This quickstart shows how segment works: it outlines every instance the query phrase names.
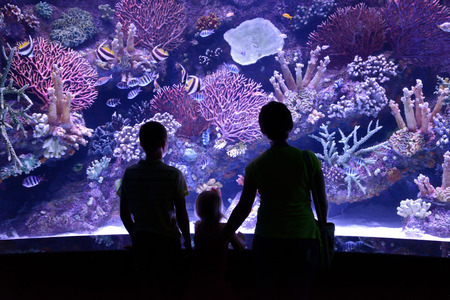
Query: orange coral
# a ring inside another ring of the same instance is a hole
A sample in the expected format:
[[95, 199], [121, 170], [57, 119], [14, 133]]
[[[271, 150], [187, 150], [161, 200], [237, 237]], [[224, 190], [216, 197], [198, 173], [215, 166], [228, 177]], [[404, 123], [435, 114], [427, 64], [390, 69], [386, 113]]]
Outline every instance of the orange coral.
[[220, 20], [215, 13], [211, 12], [207, 15], [209, 16], [201, 16], [197, 21], [196, 29], [199, 31], [210, 29], [216, 29], [221, 25]]

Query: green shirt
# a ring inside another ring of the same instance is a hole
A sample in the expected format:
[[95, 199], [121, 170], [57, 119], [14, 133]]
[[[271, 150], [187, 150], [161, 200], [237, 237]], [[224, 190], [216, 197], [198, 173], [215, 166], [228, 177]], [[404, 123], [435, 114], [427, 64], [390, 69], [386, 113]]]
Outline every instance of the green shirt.
[[[245, 170], [245, 182], [254, 186], [258, 189], [260, 196], [260, 206], [258, 212], [255, 234], [266, 237], [281, 238], [296, 238], [315, 239], [319, 237], [319, 232], [315, 222], [311, 206], [311, 200], [310, 193], [308, 189], [308, 176], [303, 159], [303, 155], [302, 151], [294, 147], [288, 146], [280, 146], [270, 148], [261, 155], [248, 164]], [[312, 163], [313, 173], [321, 170], [320, 162], [312, 152], [309, 152]]]

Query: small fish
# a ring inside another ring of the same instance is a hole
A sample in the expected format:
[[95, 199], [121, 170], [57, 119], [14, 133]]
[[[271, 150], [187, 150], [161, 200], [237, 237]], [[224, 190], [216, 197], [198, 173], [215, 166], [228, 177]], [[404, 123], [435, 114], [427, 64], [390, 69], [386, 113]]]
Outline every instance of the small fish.
[[231, 12], [231, 11], [227, 13], [226, 16], [228, 18], [233, 17], [234, 16], [234, 12]]
[[120, 104], [120, 99], [118, 98], [112, 98], [106, 101], [106, 105], [113, 108]]
[[96, 51], [97, 58], [104, 62], [108, 62], [113, 60], [115, 59], [114, 52], [107, 46], [102, 46], [106, 43], [106, 39], [104, 42], [100, 44]]
[[279, 35], [281, 38], [286, 39], [287, 37], [287, 35], [283, 33]]
[[117, 88], [122, 89], [127, 89], [129, 88], [128, 84], [124, 81], [121, 81], [116, 84]]
[[256, 96], [264, 96], [264, 93], [259, 91], [255, 92], [251, 95]]
[[168, 58], [169, 55], [168, 52], [161, 48], [157, 48], [159, 47], [159, 45], [155, 47], [154, 47], [150, 55], [152, 64], [153, 63], [157, 63], [164, 60]]
[[181, 82], [182, 84], [186, 84], [188, 76], [188, 74], [185, 69], [180, 63], [179, 66], [180, 66], [182, 70], [181, 71]]
[[33, 187], [37, 185], [43, 181], [45, 181], [45, 175], [38, 176], [36, 175], [32, 175], [27, 177], [23, 180], [22, 186], [29, 188]]
[[289, 19], [293, 19], [293, 17], [287, 13], [284, 13], [282, 16]]
[[157, 75], [153, 82], [154, 86], [153, 92], [160, 92], [162, 88], [161, 87], [158, 83], [157, 80], [159, 78], [159, 74], [157, 74]]
[[209, 36], [213, 34], [214, 34], [214, 30], [212, 29], [204, 29], [206, 30], [202, 30], [199, 35], [204, 38]]
[[347, 176], [351, 176], [352, 177], [356, 175], [357, 175], [357, 173], [354, 169], [350, 167], [346, 167], [344, 170], [344, 172]]
[[329, 45], [325, 45], [320, 48], [323, 50], [325, 50], [331, 47]]
[[201, 79], [195, 76], [190, 76], [187, 78], [189, 78], [186, 84], [186, 90], [188, 93], [188, 95], [199, 92], [200, 91], [204, 88]]
[[30, 57], [34, 57], [34, 45], [31, 36], [29, 36], [29, 41], [24, 42], [19, 45], [18, 49], [18, 53], [23, 56]]
[[438, 25], [438, 29], [439, 28], [444, 31], [446, 32], [450, 32], [450, 22], [445, 22], [445, 23]]
[[127, 98], [131, 100], [132, 99], [133, 99], [138, 96], [138, 95], [141, 91], [140, 87], [137, 87], [139, 88], [133, 90], [129, 92]]
[[139, 78], [138, 78], [132, 77], [134, 78], [130, 78], [127, 83], [128, 87], [131, 88], [135, 87], [135, 86], [139, 85]]
[[232, 73], [235, 74], [239, 73], [239, 69], [237, 65], [233, 64], [225, 64], [226, 69]]
[[191, 40], [190, 43], [194, 46], [198, 45], [200, 43], [195, 39]]
[[100, 86], [105, 84], [110, 80], [112, 79], [112, 73], [110, 76], [102, 77], [98, 79], [95, 85], [96, 86]]
[[364, 161], [365, 160], [359, 157], [358, 157], [353, 160], [360, 166], [365, 166], [366, 164], [366, 162]]
[[152, 82], [156, 77], [156, 73], [152, 72], [147, 72], [149, 73], [145, 73], [143, 76], [139, 78], [139, 86], [142, 86], [140, 87], [146, 86]]
[[193, 100], [200, 102], [204, 100], [204, 94], [202, 93], [194, 93], [192, 97]]

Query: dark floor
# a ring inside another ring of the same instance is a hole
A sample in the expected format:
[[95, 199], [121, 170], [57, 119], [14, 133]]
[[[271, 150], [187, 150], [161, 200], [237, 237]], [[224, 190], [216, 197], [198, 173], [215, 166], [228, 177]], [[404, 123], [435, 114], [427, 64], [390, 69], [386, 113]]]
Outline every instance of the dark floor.
[[[101, 252], [53, 253], [37, 253], [6, 255], [0, 255], [0, 300], [23, 299], [75, 299], [140, 299], [139, 295], [133, 292], [133, 283], [134, 273], [131, 267], [131, 259], [129, 251], [107, 251]], [[434, 299], [450, 299], [450, 259], [424, 257], [353, 253], [337, 253], [332, 270], [327, 279], [321, 278], [314, 284], [312, 299]], [[241, 253], [229, 252], [229, 280], [239, 299], [254, 299], [253, 278], [250, 261], [250, 253], [248, 251]], [[186, 299], [182, 294], [176, 299]]]

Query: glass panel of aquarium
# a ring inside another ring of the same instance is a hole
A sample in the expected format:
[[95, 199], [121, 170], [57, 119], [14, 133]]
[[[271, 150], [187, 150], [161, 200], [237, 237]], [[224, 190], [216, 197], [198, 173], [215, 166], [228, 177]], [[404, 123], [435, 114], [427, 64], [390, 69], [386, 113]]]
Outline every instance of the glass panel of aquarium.
[[[187, 207], [192, 224], [196, 219], [193, 206], [198, 193], [213, 188], [221, 189], [225, 216], [229, 216], [239, 200], [246, 164], [269, 148], [269, 141], [261, 134], [258, 122], [259, 109], [270, 101], [283, 102], [292, 113], [294, 126], [288, 141], [290, 145], [315, 152], [321, 162], [329, 205], [329, 220], [336, 224], [336, 248], [340, 251], [380, 252], [448, 256], [450, 237], [450, 12], [447, 1], [427, 0], [385, 0], [377, 1], [337, 0], [296, 1], [290, 0], [176, 0], [10, 1], [0, 0], [1, 77], [0, 82], [0, 241], [4, 252], [46, 250], [41, 244], [43, 240], [66, 245], [63, 250], [76, 250], [87, 244], [122, 247], [129, 241], [119, 215], [119, 191], [124, 170], [144, 157], [138, 136], [140, 126], [150, 120], [161, 122], [167, 128], [169, 149], [163, 160], [183, 172], [188, 186]], [[258, 195], [250, 214], [239, 230], [250, 240], [254, 231], [259, 205]], [[68, 237], [79, 237], [72, 244], [66, 244]]]

